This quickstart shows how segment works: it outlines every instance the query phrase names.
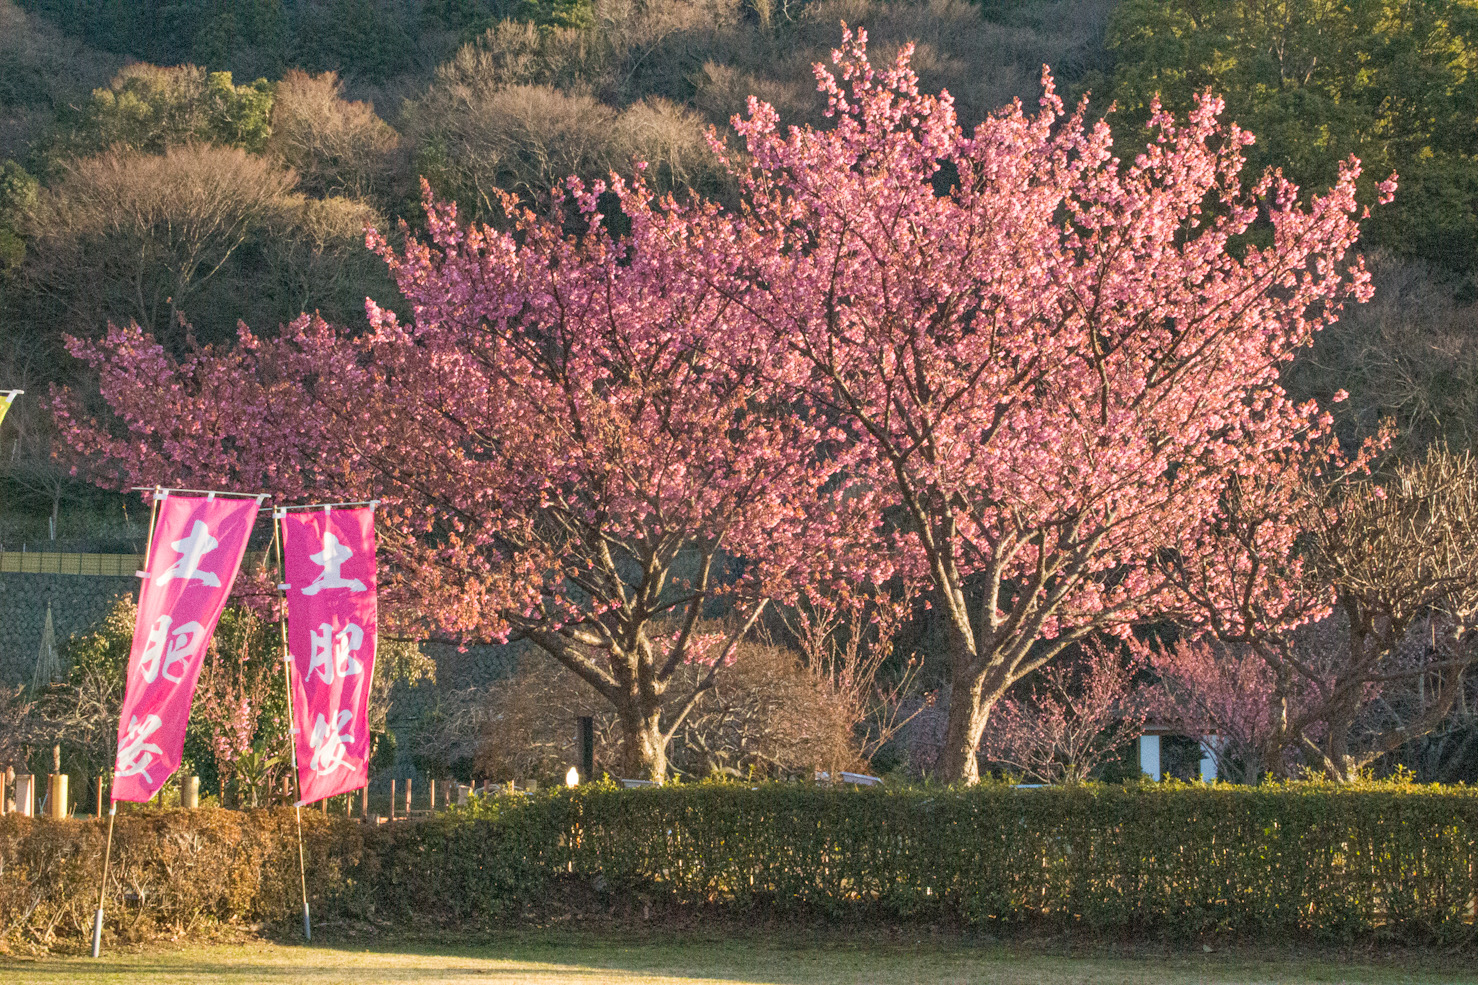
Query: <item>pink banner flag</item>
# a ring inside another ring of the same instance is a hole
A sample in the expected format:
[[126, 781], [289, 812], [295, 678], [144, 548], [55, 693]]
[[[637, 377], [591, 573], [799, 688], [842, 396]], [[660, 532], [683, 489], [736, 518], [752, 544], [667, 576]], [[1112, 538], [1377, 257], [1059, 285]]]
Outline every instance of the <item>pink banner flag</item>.
[[283, 528], [295, 749], [302, 803], [311, 803], [367, 784], [370, 746], [368, 707], [377, 641], [377, 609], [374, 513], [373, 508], [278, 512]]
[[180, 765], [189, 711], [208, 642], [215, 629], [240, 566], [259, 507], [257, 498], [194, 498], [164, 494], [159, 505], [147, 571], [139, 573], [143, 579], [121, 715], [111, 800], [147, 802]]

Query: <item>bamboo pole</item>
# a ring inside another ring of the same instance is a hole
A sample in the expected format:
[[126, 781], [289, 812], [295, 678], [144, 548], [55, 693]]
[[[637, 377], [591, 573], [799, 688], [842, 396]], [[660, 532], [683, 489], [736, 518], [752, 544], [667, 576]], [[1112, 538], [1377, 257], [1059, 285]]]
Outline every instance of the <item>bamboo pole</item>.
[[100, 958], [102, 932], [104, 917], [104, 903], [108, 873], [110, 864], [111, 850], [116, 812], [116, 800], [110, 804], [102, 883], [100, 887], [99, 903], [95, 915], [92, 945], [92, 958]]
[[[109, 818], [104, 863], [99, 893], [99, 903], [95, 915], [93, 933], [92, 958], [100, 958], [105, 899], [111, 857], [111, 847], [116, 816], [116, 800], [112, 799], [110, 787]], [[152, 559], [153, 537], [155, 532], [160, 502], [160, 487], [156, 486], [152, 489], [150, 519], [143, 570], [138, 573], [140, 577], [146, 577]], [[101, 812], [101, 796], [102, 786], [100, 777], [99, 782], [99, 812]]]
[[[298, 770], [296, 742], [293, 733], [295, 720], [293, 714], [291, 684], [291, 662], [286, 629], [287, 615], [285, 609], [280, 612], [279, 624], [284, 670], [284, 680], [287, 703], [287, 717], [290, 725], [289, 740], [292, 756], [294, 785], [296, 790], [295, 804], [302, 901], [302, 917], [305, 940], [311, 942], [311, 918], [307, 890], [301, 816], [301, 803], [302, 793], [298, 778]], [[282, 583], [286, 584], [285, 565], [282, 548], [281, 511], [274, 511], [274, 544], [278, 549], [279, 568]]]

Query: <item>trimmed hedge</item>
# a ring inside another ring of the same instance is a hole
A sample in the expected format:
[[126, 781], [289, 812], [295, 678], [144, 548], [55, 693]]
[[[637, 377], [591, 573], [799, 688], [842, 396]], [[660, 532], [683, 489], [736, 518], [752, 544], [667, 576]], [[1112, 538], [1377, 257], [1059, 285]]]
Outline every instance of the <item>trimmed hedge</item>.
[[[1405, 786], [1094, 786], [1072, 789], [828, 789], [795, 785], [704, 785], [624, 791], [598, 787], [497, 800], [423, 820], [373, 828], [304, 811], [310, 893], [319, 919], [487, 921], [541, 906], [571, 878], [586, 889], [581, 906], [616, 900], [644, 899], [657, 906], [703, 904], [722, 910], [977, 924], [1028, 922], [1095, 931], [1269, 937], [1299, 933], [1329, 939], [1380, 937], [1415, 943], [1471, 944], [1478, 896], [1478, 790]], [[203, 810], [119, 814], [107, 925], [110, 938], [139, 939], [214, 923], [290, 920], [297, 912], [296, 845], [292, 811], [235, 812]], [[0, 946], [86, 941], [96, 897], [103, 828], [97, 821], [52, 822], [9, 817], [0, 822]]]

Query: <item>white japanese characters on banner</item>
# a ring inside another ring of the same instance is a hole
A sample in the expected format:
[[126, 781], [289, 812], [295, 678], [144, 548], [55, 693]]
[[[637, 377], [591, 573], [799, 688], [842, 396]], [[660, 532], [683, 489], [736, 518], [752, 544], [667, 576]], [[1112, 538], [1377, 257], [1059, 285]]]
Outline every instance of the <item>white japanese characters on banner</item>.
[[141, 573], [143, 581], [121, 715], [111, 799], [141, 802], [151, 798], [180, 764], [187, 720], [206, 648], [223, 610], [243, 556], [260, 505], [255, 498], [191, 498], [164, 493], [159, 509], [149, 556], [149, 570]]
[[279, 511], [282, 523], [295, 740], [302, 803], [310, 803], [366, 785], [369, 749], [368, 706], [377, 638], [376, 563], [372, 508]]

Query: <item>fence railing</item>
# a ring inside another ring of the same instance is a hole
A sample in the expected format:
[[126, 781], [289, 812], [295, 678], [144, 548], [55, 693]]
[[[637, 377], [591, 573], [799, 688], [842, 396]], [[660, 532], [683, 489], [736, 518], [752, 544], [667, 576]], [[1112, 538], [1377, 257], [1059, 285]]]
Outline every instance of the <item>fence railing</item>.
[[[9, 573], [100, 577], [132, 577], [144, 565], [144, 555], [89, 553], [0, 551], [0, 574]], [[246, 571], [261, 564], [264, 552], [253, 550], [245, 553], [241, 570]]]
[[143, 555], [82, 553], [0, 551], [0, 573], [13, 573], [80, 576], [132, 576], [144, 563]]

